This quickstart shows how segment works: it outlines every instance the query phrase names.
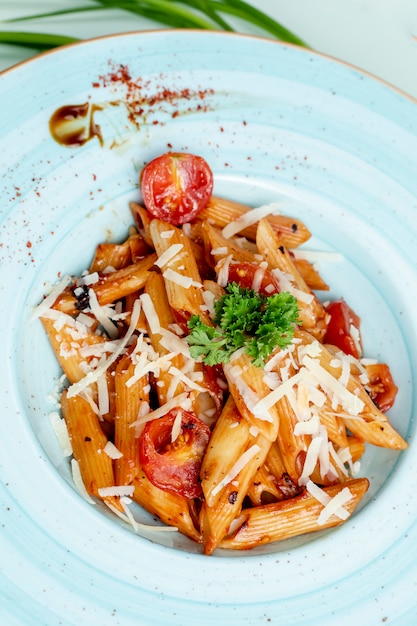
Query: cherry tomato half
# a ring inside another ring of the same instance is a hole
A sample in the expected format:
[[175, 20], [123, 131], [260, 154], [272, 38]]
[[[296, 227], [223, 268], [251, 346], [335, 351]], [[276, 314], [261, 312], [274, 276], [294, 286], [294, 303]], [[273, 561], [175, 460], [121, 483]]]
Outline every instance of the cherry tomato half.
[[326, 308], [326, 312], [330, 315], [330, 319], [323, 342], [337, 347], [347, 354], [351, 355], [356, 358], [361, 358], [360, 344], [359, 346], [352, 336], [352, 325], [358, 332], [359, 337], [360, 323], [360, 319], [344, 300], [338, 300], [329, 304]]
[[367, 365], [366, 370], [369, 378], [369, 382], [366, 386], [370, 396], [372, 399], [382, 412], [386, 412], [393, 406], [398, 389], [394, 382], [388, 365], [384, 363], [376, 363], [378, 364]]
[[140, 185], [144, 203], [146, 208], [153, 217], [172, 224], [177, 225], [192, 221], [207, 204], [211, 196], [213, 188], [213, 174], [208, 164], [202, 157], [192, 154], [171, 152], [161, 155], [147, 164], [140, 174]]
[[[139, 439], [139, 454], [142, 467], [147, 477], [155, 486], [166, 491], [192, 499], [202, 494], [201, 484], [198, 480], [202, 459], [210, 437], [210, 429], [193, 413], [177, 409], [170, 412], [165, 416], [147, 423]], [[181, 415], [181, 429], [179, 435], [172, 443], [171, 438], [172, 430], [178, 411]]]
[[235, 282], [242, 288], [254, 289], [258, 293], [268, 296], [279, 292], [280, 290], [278, 282], [270, 270], [266, 269], [263, 270], [256, 264], [248, 262], [242, 262], [240, 263], [232, 263], [229, 265], [228, 282]]

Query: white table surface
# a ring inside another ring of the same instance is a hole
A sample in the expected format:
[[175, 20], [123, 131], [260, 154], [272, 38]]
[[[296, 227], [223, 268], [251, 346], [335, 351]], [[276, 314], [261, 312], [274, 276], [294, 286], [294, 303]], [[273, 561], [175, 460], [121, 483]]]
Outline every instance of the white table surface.
[[[251, 4], [268, 13], [307, 42], [314, 49], [354, 65], [386, 81], [417, 99], [417, 0], [250, 0]], [[4, 19], [85, 4], [89, 0], [15, 0], [0, 0], [0, 30], [30, 30], [63, 34], [85, 38], [126, 31], [154, 28], [159, 26], [148, 20], [117, 10], [76, 14], [23, 23], [5, 24]], [[32, 51], [13, 46], [0, 45], [0, 71], [33, 55]], [[260, 33], [250, 26], [234, 23], [238, 30], [245, 32]]]

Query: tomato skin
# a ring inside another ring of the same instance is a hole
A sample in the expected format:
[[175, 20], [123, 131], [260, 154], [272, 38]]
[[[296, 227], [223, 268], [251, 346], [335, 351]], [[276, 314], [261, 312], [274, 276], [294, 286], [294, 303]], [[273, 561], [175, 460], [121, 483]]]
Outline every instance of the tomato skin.
[[[253, 289], [254, 281], [256, 272], [260, 269], [258, 264], [247, 262], [242, 262], [238, 263], [232, 263], [229, 265], [228, 282], [235, 282], [242, 288]], [[256, 290], [256, 292], [266, 296], [269, 296], [280, 292], [279, 283], [270, 270], [266, 269], [263, 272], [262, 278]]]
[[330, 303], [326, 308], [326, 312], [329, 314], [330, 318], [323, 341], [325, 343], [333, 345], [337, 347], [347, 354], [351, 355], [356, 358], [361, 358], [361, 352], [351, 334], [351, 326], [354, 326], [359, 332], [360, 328], [360, 319], [344, 300], [340, 299]]
[[398, 387], [395, 384], [388, 365], [384, 363], [379, 363], [365, 366], [369, 379], [369, 383], [365, 386], [369, 393], [369, 395], [382, 412], [386, 412], [393, 406], [398, 391]]
[[[202, 492], [201, 485], [198, 480], [203, 456], [209, 440], [211, 432], [208, 426], [201, 421], [195, 414], [181, 409], [171, 411], [165, 416], [147, 423], [139, 439], [139, 454], [142, 467], [148, 479], [160, 489], [192, 499], [200, 496]], [[182, 417], [181, 432], [175, 441], [171, 443], [171, 434], [174, 421], [179, 411]]]
[[192, 221], [207, 204], [211, 196], [213, 188], [213, 174], [207, 162], [201, 157], [193, 154], [168, 152], [154, 159], [145, 166], [140, 175], [140, 186], [144, 204], [149, 213], [155, 218], [174, 225], [178, 225]]

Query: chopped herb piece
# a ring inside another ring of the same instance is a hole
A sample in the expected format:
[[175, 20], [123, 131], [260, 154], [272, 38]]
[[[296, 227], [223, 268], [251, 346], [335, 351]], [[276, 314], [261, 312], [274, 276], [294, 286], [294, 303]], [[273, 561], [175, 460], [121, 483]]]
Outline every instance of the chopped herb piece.
[[216, 328], [202, 323], [200, 316], [192, 316], [188, 324], [191, 332], [187, 338], [193, 359], [203, 357], [203, 362], [209, 365], [229, 362], [232, 353], [243, 347], [252, 358], [256, 366], [263, 367], [267, 359], [277, 347], [284, 349], [291, 343], [294, 333], [294, 325], [298, 323], [299, 311], [297, 301], [289, 292], [282, 292], [267, 296], [257, 293], [253, 290], [241, 287], [233, 282], [227, 285], [225, 294], [214, 303], [215, 313], [214, 321]]

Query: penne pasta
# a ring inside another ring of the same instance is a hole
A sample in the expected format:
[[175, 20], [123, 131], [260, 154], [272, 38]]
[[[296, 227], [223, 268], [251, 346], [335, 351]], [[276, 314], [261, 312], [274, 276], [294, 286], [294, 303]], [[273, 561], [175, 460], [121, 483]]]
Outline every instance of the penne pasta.
[[[245, 550], [268, 543], [285, 540], [293, 537], [323, 530], [339, 525], [344, 522], [346, 518], [333, 514], [321, 523], [320, 516], [325, 507], [314, 497], [306, 491], [304, 493], [291, 499], [268, 505], [246, 509], [240, 516], [238, 520], [239, 526], [230, 536], [222, 541], [220, 548]], [[330, 498], [336, 498], [343, 490], [348, 489], [350, 499], [343, 504], [343, 508], [349, 517], [360, 502], [369, 487], [369, 481], [365, 478], [360, 478], [348, 482], [342, 485], [334, 485], [321, 490]]]
[[60, 296], [54, 304], [54, 308], [73, 316], [90, 305], [90, 300], [88, 295], [90, 287], [96, 296], [98, 304], [102, 306], [110, 304], [143, 288], [148, 276], [148, 272], [156, 260], [156, 255], [150, 255], [135, 263], [112, 273], [97, 276], [97, 281], [86, 288], [80, 287], [81, 293], [79, 297], [75, 296], [73, 292], [75, 286], [67, 288]]
[[[130, 485], [134, 478], [138, 476], [140, 468], [138, 439], [139, 435], [138, 430], [132, 427], [143, 407], [149, 407], [149, 395], [150, 387], [148, 374], [135, 380], [135, 365], [130, 352], [120, 359], [115, 371], [114, 443], [120, 454], [114, 463], [116, 485]], [[134, 379], [133, 385], [127, 384]]]
[[[207, 323], [211, 323], [210, 319], [205, 312], [205, 305], [201, 291], [202, 284], [196, 261], [193, 255], [190, 240], [181, 230], [158, 220], [152, 220], [150, 227], [150, 232], [160, 264], [162, 275], [165, 280], [165, 285], [169, 303], [173, 310], [186, 318], [192, 315], [200, 315]], [[162, 254], [169, 254], [174, 250], [178, 251], [171, 257], [163, 257]], [[171, 238], [165, 238], [164, 234], [173, 232]]]
[[299, 272], [289, 252], [286, 248], [282, 240], [276, 233], [266, 219], [262, 219], [259, 223], [256, 238], [258, 247], [267, 262], [270, 269], [274, 271], [275, 275], [283, 290], [289, 290], [296, 298], [298, 302], [300, 318], [305, 329], [310, 331], [312, 335], [321, 340], [324, 336], [327, 324], [327, 317], [323, 306], [318, 299], [309, 288]]
[[204, 502], [201, 513], [201, 524], [205, 554], [211, 554], [228, 531], [231, 523], [241, 509], [244, 497], [259, 467], [263, 464], [271, 444], [263, 437], [253, 433], [253, 429], [241, 417], [231, 396], [225, 406], [216, 424], [202, 465], [201, 474]]
[[[242, 204], [213, 196], [209, 202], [208, 206], [199, 214], [198, 218], [221, 228], [238, 219], [249, 212], [251, 208]], [[300, 220], [280, 214], [276, 215], [268, 215], [268, 220], [271, 224], [274, 230], [281, 238], [284, 244], [290, 248], [294, 248], [300, 245], [309, 239], [311, 234], [307, 228]], [[256, 225], [251, 225], [241, 230], [239, 233], [255, 242], [256, 237]]]
[[108, 504], [122, 511], [117, 497], [111, 495], [105, 496], [101, 495], [100, 490], [115, 487], [112, 458], [105, 452], [108, 441], [102, 430], [97, 416], [87, 401], [79, 395], [69, 399], [64, 390], [61, 401], [63, 414], [67, 427], [72, 447], [74, 458], [78, 463], [83, 481], [88, 494], [102, 499]]
[[267, 439], [272, 442], [277, 438], [279, 426], [279, 414], [275, 405], [273, 405], [264, 410], [256, 410], [256, 405], [261, 403], [262, 399], [269, 395], [270, 390], [264, 380], [263, 371], [252, 364], [251, 359], [244, 353], [240, 352], [236, 352], [232, 361], [224, 366], [224, 371], [229, 387], [230, 392], [239, 411], [252, 426]]
[[157, 516], [164, 524], [178, 528], [178, 531], [196, 542], [201, 543], [201, 534], [196, 528], [190, 508], [190, 502], [184, 497], [179, 496], [160, 489], [152, 484], [142, 470], [138, 474], [133, 480], [134, 491], [132, 499], [152, 514]]
[[135, 232], [128, 237], [124, 242], [120, 244], [102, 243], [97, 246], [94, 257], [89, 269], [89, 273], [100, 272], [110, 272], [124, 268], [140, 260], [145, 256], [150, 254], [151, 250], [141, 235]]
[[[128, 497], [163, 522], [199, 544], [206, 556], [219, 549], [244, 550], [337, 526], [350, 518], [367, 491], [369, 479], [359, 476], [362, 459], [368, 444], [403, 451], [408, 445], [386, 414], [398, 392], [386, 363], [368, 366], [350, 346], [361, 346], [358, 316], [350, 310], [350, 327], [340, 329], [351, 341], [339, 342], [330, 306], [322, 304], [314, 291], [330, 289], [314, 266], [291, 250], [311, 237], [302, 221], [276, 213], [281, 208], [278, 202], [252, 210], [242, 204], [212, 196], [206, 188], [206, 205], [200, 208], [196, 197], [189, 222], [171, 191], [161, 207], [169, 222], [156, 218], [158, 206], [151, 212], [137, 203], [129, 205], [136, 225], [121, 244], [102, 243], [95, 248], [90, 266], [78, 279], [64, 276], [33, 313], [40, 318], [57, 359], [69, 383], [60, 400], [72, 447], [74, 476], [84, 494], [100, 499], [114, 512], [138, 528], [123, 496]], [[184, 155], [166, 155], [182, 164]]]

